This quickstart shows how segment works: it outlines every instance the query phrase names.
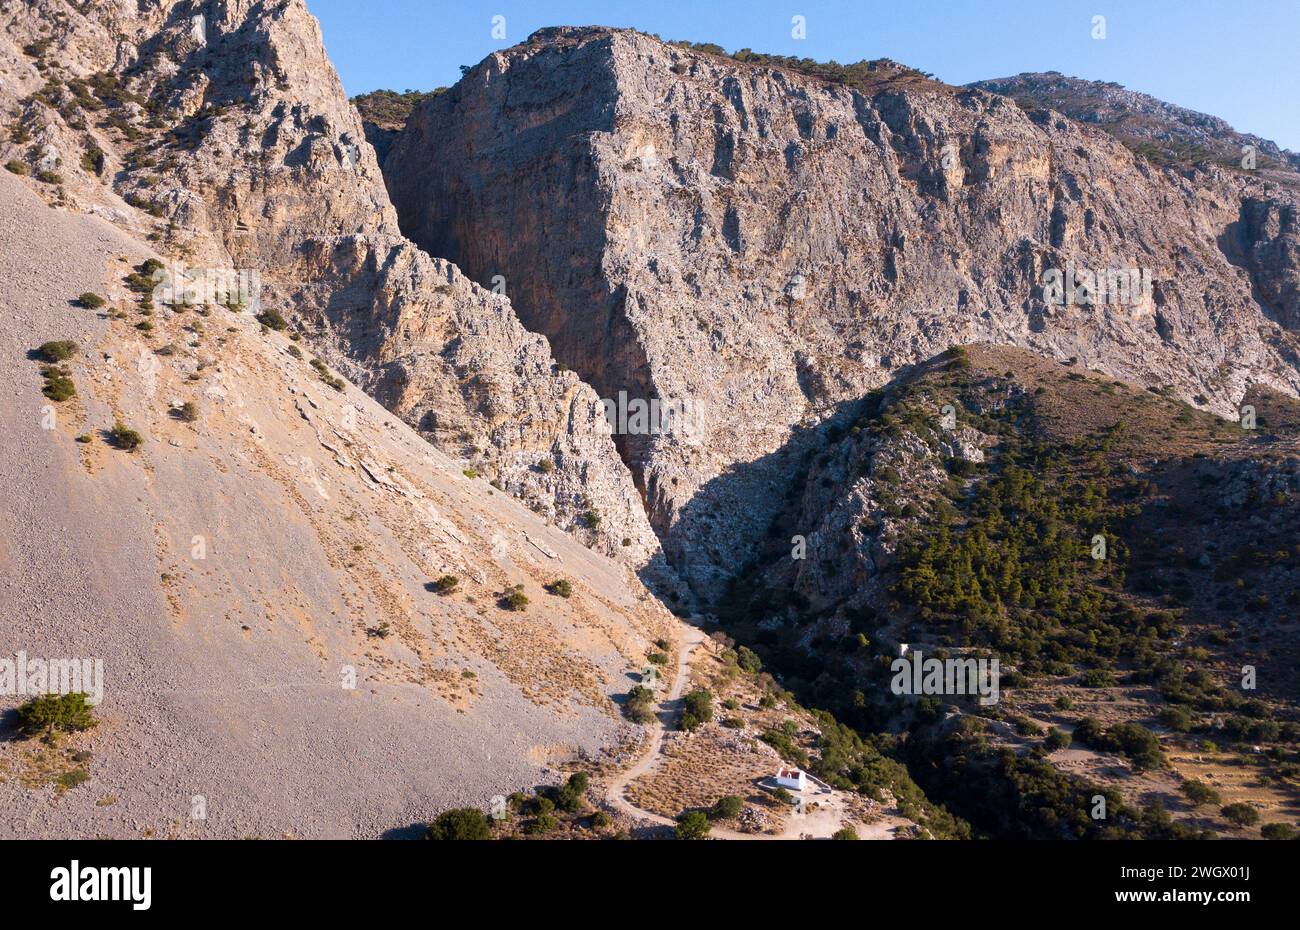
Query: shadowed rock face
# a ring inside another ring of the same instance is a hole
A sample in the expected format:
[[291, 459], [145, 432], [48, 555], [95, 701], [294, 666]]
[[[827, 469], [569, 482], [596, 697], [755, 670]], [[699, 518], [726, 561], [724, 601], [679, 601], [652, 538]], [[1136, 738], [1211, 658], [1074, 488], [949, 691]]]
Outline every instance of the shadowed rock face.
[[[405, 232], [429, 251], [455, 261], [479, 282], [501, 275], [523, 324], [548, 336], [559, 360], [577, 371], [602, 394], [687, 399], [701, 415], [703, 436], [620, 436], [620, 452], [632, 468], [670, 557], [700, 590], [710, 590], [766, 528], [800, 447], [791, 430], [886, 381], [899, 369], [955, 344], [982, 341], [1021, 346], [1143, 384], [1165, 386], [1227, 415], [1252, 381], [1297, 392], [1294, 202], [1284, 189], [1212, 167], [1181, 174], [1157, 168], [1104, 134], [1050, 113], [1028, 114], [1005, 97], [927, 82], [862, 90], [677, 48], [635, 32], [593, 28], [543, 30], [526, 43], [487, 58], [449, 92], [419, 106], [385, 162], [385, 177]], [[1147, 269], [1152, 287], [1131, 304], [1055, 305], [1043, 299], [1046, 271], [1074, 269]]]
[[[9, 15], [6, 27], [16, 80], [7, 82], [2, 101], [22, 108], [38, 139], [62, 152], [71, 206], [103, 214], [193, 266], [257, 269], [262, 279], [261, 304], [276, 308], [302, 332], [314, 350], [447, 451], [600, 550], [645, 566], [660, 550], [631, 477], [617, 453], [596, 394], [572, 374], [558, 370], [545, 339], [521, 327], [507, 299], [477, 286], [446, 261], [434, 261], [401, 236], [372, 148], [323, 48], [318, 25], [300, 0], [273, 3], [180, 0], [136, 6], [106, 4], [72, 12], [50, 3]], [[106, 76], [119, 85], [124, 104], [89, 113], [85, 131], [105, 154], [105, 169], [98, 177], [76, 168], [84, 143], [60, 107], [27, 97], [46, 81], [22, 46], [49, 38], [48, 58], [64, 63], [70, 79]], [[143, 205], [157, 221], [126, 203]]]

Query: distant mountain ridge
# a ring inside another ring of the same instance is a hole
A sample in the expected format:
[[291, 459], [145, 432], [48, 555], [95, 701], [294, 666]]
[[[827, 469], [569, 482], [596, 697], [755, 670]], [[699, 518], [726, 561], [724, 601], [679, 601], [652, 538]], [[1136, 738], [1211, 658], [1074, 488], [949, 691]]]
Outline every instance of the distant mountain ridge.
[[[1269, 178], [1212, 164], [1176, 171], [1152, 164], [1102, 132], [980, 89], [951, 87], [899, 66], [835, 66], [672, 44], [633, 29], [548, 28], [483, 60], [449, 91], [419, 104], [381, 167], [404, 234], [431, 254], [452, 260], [476, 281], [508, 280], [512, 307], [526, 328], [545, 334], [557, 358], [605, 397], [689, 398], [706, 426], [698, 442], [671, 436], [616, 436], [667, 553], [698, 594], [714, 596], [728, 571], [764, 533], [799, 455], [798, 432], [953, 344], [991, 341], [1082, 363], [1118, 378], [1168, 390], [1226, 416], [1250, 385], [1263, 382], [1292, 395], [1300, 391], [1300, 281], [1293, 192]], [[1133, 305], [1058, 306], [1046, 297], [1045, 274], [1069, 268], [1148, 269], [1155, 285]]]
[[982, 80], [966, 85], [1013, 98], [1024, 105], [1044, 107], [1084, 123], [1098, 126], [1141, 153], [1166, 164], [1186, 164], [1205, 159], [1229, 167], [1241, 166], [1244, 146], [1255, 147], [1259, 168], [1277, 168], [1300, 172], [1300, 155], [1259, 136], [1237, 131], [1221, 118], [1169, 103], [1147, 94], [1127, 89], [1118, 83], [1077, 78], [1052, 71], [1039, 73], [1025, 72], [1012, 77]]

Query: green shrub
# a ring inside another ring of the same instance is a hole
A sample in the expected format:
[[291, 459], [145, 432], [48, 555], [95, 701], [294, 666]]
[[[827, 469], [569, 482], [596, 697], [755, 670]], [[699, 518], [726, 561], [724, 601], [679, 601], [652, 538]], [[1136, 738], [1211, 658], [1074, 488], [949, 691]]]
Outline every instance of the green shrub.
[[551, 582], [545, 586], [545, 590], [549, 593], [564, 598], [570, 598], [573, 592], [571, 583], [564, 579], [558, 579]]
[[82, 691], [67, 694], [38, 696], [17, 708], [18, 725], [20, 732], [29, 737], [43, 734], [48, 739], [53, 740], [59, 732], [76, 732], [93, 728], [97, 722], [94, 718], [92, 705], [88, 704], [88, 695]]
[[4, 164], [6, 169], [15, 175], [24, 176], [28, 174], [28, 169], [25, 163], [12, 158]]
[[1108, 739], [1122, 753], [1129, 758], [1135, 769], [1139, 771], [1162, 767], [1165, 761], [1158, 738], [1139, 724], [1131, 723], [1121, 723], [1113, 726], [1107, 731]]
[[522, 585], [518, 585], [513, 588], [506, 591], [500, 600], [500, 605], [503, 609], [514, 612], [520, 612], [525, 611], [530, 601], [522, 589]]
[[548, 813], [543, 813], [525, 825], [525, 832], [532, 835], [543, 835], [554, 831], [559, 825], [558, 820], [552, 815]]
[[142, 444], [143, 438], [140, 433], [118, 422], [109, 432], [110, 439], [117, 448], [128, 452], [133, 451]]
[[538, 795], [529, 800], [525, 806], [526, 812], [536, 815], [548, 814], [553, 812], [556, 806], [554, 802], [551, 798], [544, 795]]
[[544, 473], [549, 473], [554, 470], [555, 466], [552, 460], [548, 459], [542, 459], [537, 464], [537, 468]]
[[1198, 807], [1207, 804], [1220, 804], [1222, 799], [1220, 793], [1210, 786], [1197, 780], [1189, 780], [1183, 782], [1180, 786], [1180, 790], [1194, 806]]
[[62, 184], [64, 180], [62, 175], [51, 170], [41, 170], [36, 173], [36, 178], [39, 182], [56, 185]]
[[282, 331], [287, 328], [288, 323], [276, 309], [269, 308], [256, 315], [256, 319], [263, 325], [270, 329], [277, 331]]
[[1044, 746], [1050, 752], [1068, 748], [1071, 744], [1072, 740], [1071, 735], [1051, 726], [1048, 730], [1044, 740]]
[[1191, 730], [1195, 726], [1196, 720], [1193, 712], [1184, 706], [1174, 705], [1162, 709], [1159, 715], [1159, 721], [1173, 731], [1185, 733]]
[[562, 810], [573, 813], [581, 810], [583, 806], [583, 798], [589, 784], [589, 778], [586, 773], [580, 772], [571, 775], [564, 785], [554, 792], [554, 803]]
[[743, 800], [740, 796], [730, 795], [720, 798], [715, 802], [708, 813], [708, 817], [712, 820], [728, 820], [738, 817], [743, 807]]
[[161, 205], [148, 201], [133, 191], [125, 194], [123, 198], [129, 205], [145, 212], [154, 217], [161, 217], [164, 211]]
[[860, 839], [856, 831], [851, 827], [846, 826], [839, 829], [832, 835], [831, 839], [839, 841], [855, 841]]
[[704, 723], [711, 721], [713, 717], [712, 696], [709, 691], [702, 689], [696, 689], [687, 694], [684, 699], [684, 710], [681, 723], [683, 730], [692, 730]]
[[809, 762], [807, 754], [803, 749], [794, 742], [790, 735], [781, 730], [772, 729], [767, 731], [760, 736], [761, 740], [776, 749], [784, 760], [794, 763], [802, 768], [807, 768]]
[[84, 767], [80, 766], [62, 773], [54, 780], [60, 790], [67, 790], [78, 786], [89, 780], [90, 776]]
[[59, 367], [46, 365], [42, 368], [41, 373], [45, 381], [42, 392], [46, 397], [56, 402], [62, 402], [76, 395], [75, 385], [66, 369]]
[[676, 838], [680, 840], [701, 840], [706, 838], [710, 832], [711, 826], [707, 816], [703, 813], [698, 811], [692, 811], [680, 814], [675, 831]]
[[105, 156], [103, 151], [98, 146], [92, 145], [82, 152], [81, 161], [81, 167], [88, 173], [98, 176], [102, 174], [105, 162]]
[[1105, 730], [1095, 718], [1085, 717], [1077, 724], [1073, 734], [1076, 741], [1094, 748], [1119, 753], [1128, 758], [1137, 772], [1163, 766], [1165, 761], [1157, 736], [1136, 723], [1118, 723]]
[[1024, 736], [1035, 736], [1042, 735], [1042, 729], [1036, 725], [1033, 721], [1027, 718], [1018, 716], [1010, 719], [1017, 733]]
[[1241, 827], [1252, 826], [1258, 823], [1260, 819], [1260, 814], [1254, 807], [1246, 803], [1238, 802], [1221, 807], [1220, 813], [1231, 822]]
[[648, 724], [654, 720], [654, 710], [656, 702], [653, 691], [645, 686], [639, 685], [631, 689], [623, 706], [623, 712], [626, 717], [634, 722], [641, 724]]
[[185, 422], [196, 422], [199, 418], [199, 412], [196, 403], [192, 401], [185, 401], [177, 410], [177, 414], [178, 418]]
[[1266, 824], [1261, 827], [1261, 834], [1264, 839], [1273, 840], [1294, 840], [1297, 836], [1297, 830], [1293, 825], [1286, 823], [1276, 822]]
[[459, 580], [457, 576], [447, 574], [437, 579], [434, 583], [434, 588], [437, 593], [445, 595], [453, 592], [458, 588]]
[[944, 354], [952, 363], [954, 368], [963, 369], [968, 369], [972, 366], [966, 346], [951, 346]]
[[596, 811], [592, 816], [590, 820], [590, 826], [594, 829], [603, 829], [609, 827], [612, 823], [612, 818], [606, 811]]
[[105, 305], [105, 299], [95, 293], [89, 292], [85, 292], [78, 297], [77, 303], [84, 308], [89, 309], [97, 309]]
[[490, 824], [483, 812], [475, 808], [460, 808], [442, 812], [428, 827], [424, 838], [430, 840], [491, 840]]
[[74, 341], [66, 340], [44, 342], [36, 351], [47, 362], [56, 363], [64, 361], [73, 356], [78, 351], [79, 345]]
[[337, 391], [342, 392], [345, 388], [345, 381], [332, 375], [324, 362], [317, 358], [313, 358], [310, 363], [311, 366], [316, 372], [321, 381], [325, 383]]
[[1116, 679], [1113, 673], [1106, 669], [1088, 669], [1080, 677], [1080, 684], [1085, 687], [1096, 688], [1113, 687], [1116, 683]]
[[761, 671], [763, 666], [761, 660], [757, 654], [747, 647], [742, 645], [737, 651], [737, 663], [742, 670], [750, 674], [757, 674]]

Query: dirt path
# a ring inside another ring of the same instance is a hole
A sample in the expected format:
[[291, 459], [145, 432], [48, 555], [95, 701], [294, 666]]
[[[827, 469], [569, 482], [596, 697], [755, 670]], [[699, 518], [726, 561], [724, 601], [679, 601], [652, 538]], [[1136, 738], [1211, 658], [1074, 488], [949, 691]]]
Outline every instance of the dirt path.
[[649, 820], [662, 825], [675, 826], [674, 821], [641, 809], [630, 803], [625, 796], [626, 789], [633, 781], [652, 770], [658, 764], [667, 722], [675, 714], [671, 706], [679, 699], [689, 678], [689, 664], [695, 650], [706, 638], [703, 632], [696, 627], [686, 626], [677, 671], [670, 689], [662, 701], [655, 721], [651, 726], [651, 739], [639, 760], [616, 777], [607, 790], [606, 800], [621, 812], [636, 819]]
[[[632, 782], [654, 770], [660, 761], [664, 735], [676, 712], [675, 706], [690, 679], [690, 661], [695, 651], [706, 639], [705, 634], [697, 628], [688, 626], [684, 637], [676, 675], [670, 688], [660, 703], [655, 722], [651, 726], [651, 738], [641, 757], [611, 782], [606, 793], [606, 801], [617, 810], [639, 822], [647, 822], [674, 828], [676, 821], [635, 806], [626, 797], [626, 790]], [[755, 834], [714, 827], [708, 836], [715, 839], [748, 840], [797, 839], [805, 835], [817, 838], [830, 838], [848, 818], [841, 793], [829, 788], [819, 788], [808, 793], [807, 800], [819, 804], [818, 809], [805, 814], [792, 813], [780, 834]], [[887, 820], [858, 829], [860, 839], [891, 839], [895, 824]]]

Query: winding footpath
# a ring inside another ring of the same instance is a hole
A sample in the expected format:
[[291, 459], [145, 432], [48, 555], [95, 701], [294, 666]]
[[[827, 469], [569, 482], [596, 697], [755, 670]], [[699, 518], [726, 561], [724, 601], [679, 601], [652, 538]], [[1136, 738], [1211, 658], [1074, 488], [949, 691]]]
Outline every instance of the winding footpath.
[[[626, 792], [632, 782], [654, 770], [661, 760], [662, 745], [668, 724], [676, 713], [675, 704], [681, 697], [690, 676], [690, 663], [695, 651], [707, 638], [697, 627], [689, 626], [683, 640], [677, 671], [671, 687], [660, 703], [655, 722], [650, 725], [651, 739], [639, 759], [615, 778], [608, 787], [605, 800], [614, 808], [638, 822], [647, 822], [671, 828], [677, 826], [674, 820], [636, 806], [627, 799]], [[827, 787], [810, 794], [810, 800], [815, 800], [821, 805], [818, 810], [802, 816], [791, 816], [780, 834], [747, 833], [716, 827], [711, 828], [709, 836], [716, 839], [743, 840], [797, 839], [805, 835], [817, 838], [828, 838], [839, 829], [845, 820], [845, 807], [839, 792]], [[861, 839], [891, 839], [894, 824], [883, 821], [858, 830]]]
[[653, 770], [659, 761], [663, 741], [666, 730], [665, 718], [671, 718], [674, 712], [670, 706], [679, 699], [689, 678], [689, 664], [694, 652], [705, 639], [703, 632], [695, 627], [687, 625], [682, 644], [677, 671], [670, 689], [661, 703], [654, 723], [650, 725], [651, 738], [641, 757], [612, 781], [607, 791], [606, 800], [619, 811], [637, 820], [646, 820], [671, 827], [675, 826], [675, 821], [637, 807], [626, 799], [625, 792], [630, 783]]

